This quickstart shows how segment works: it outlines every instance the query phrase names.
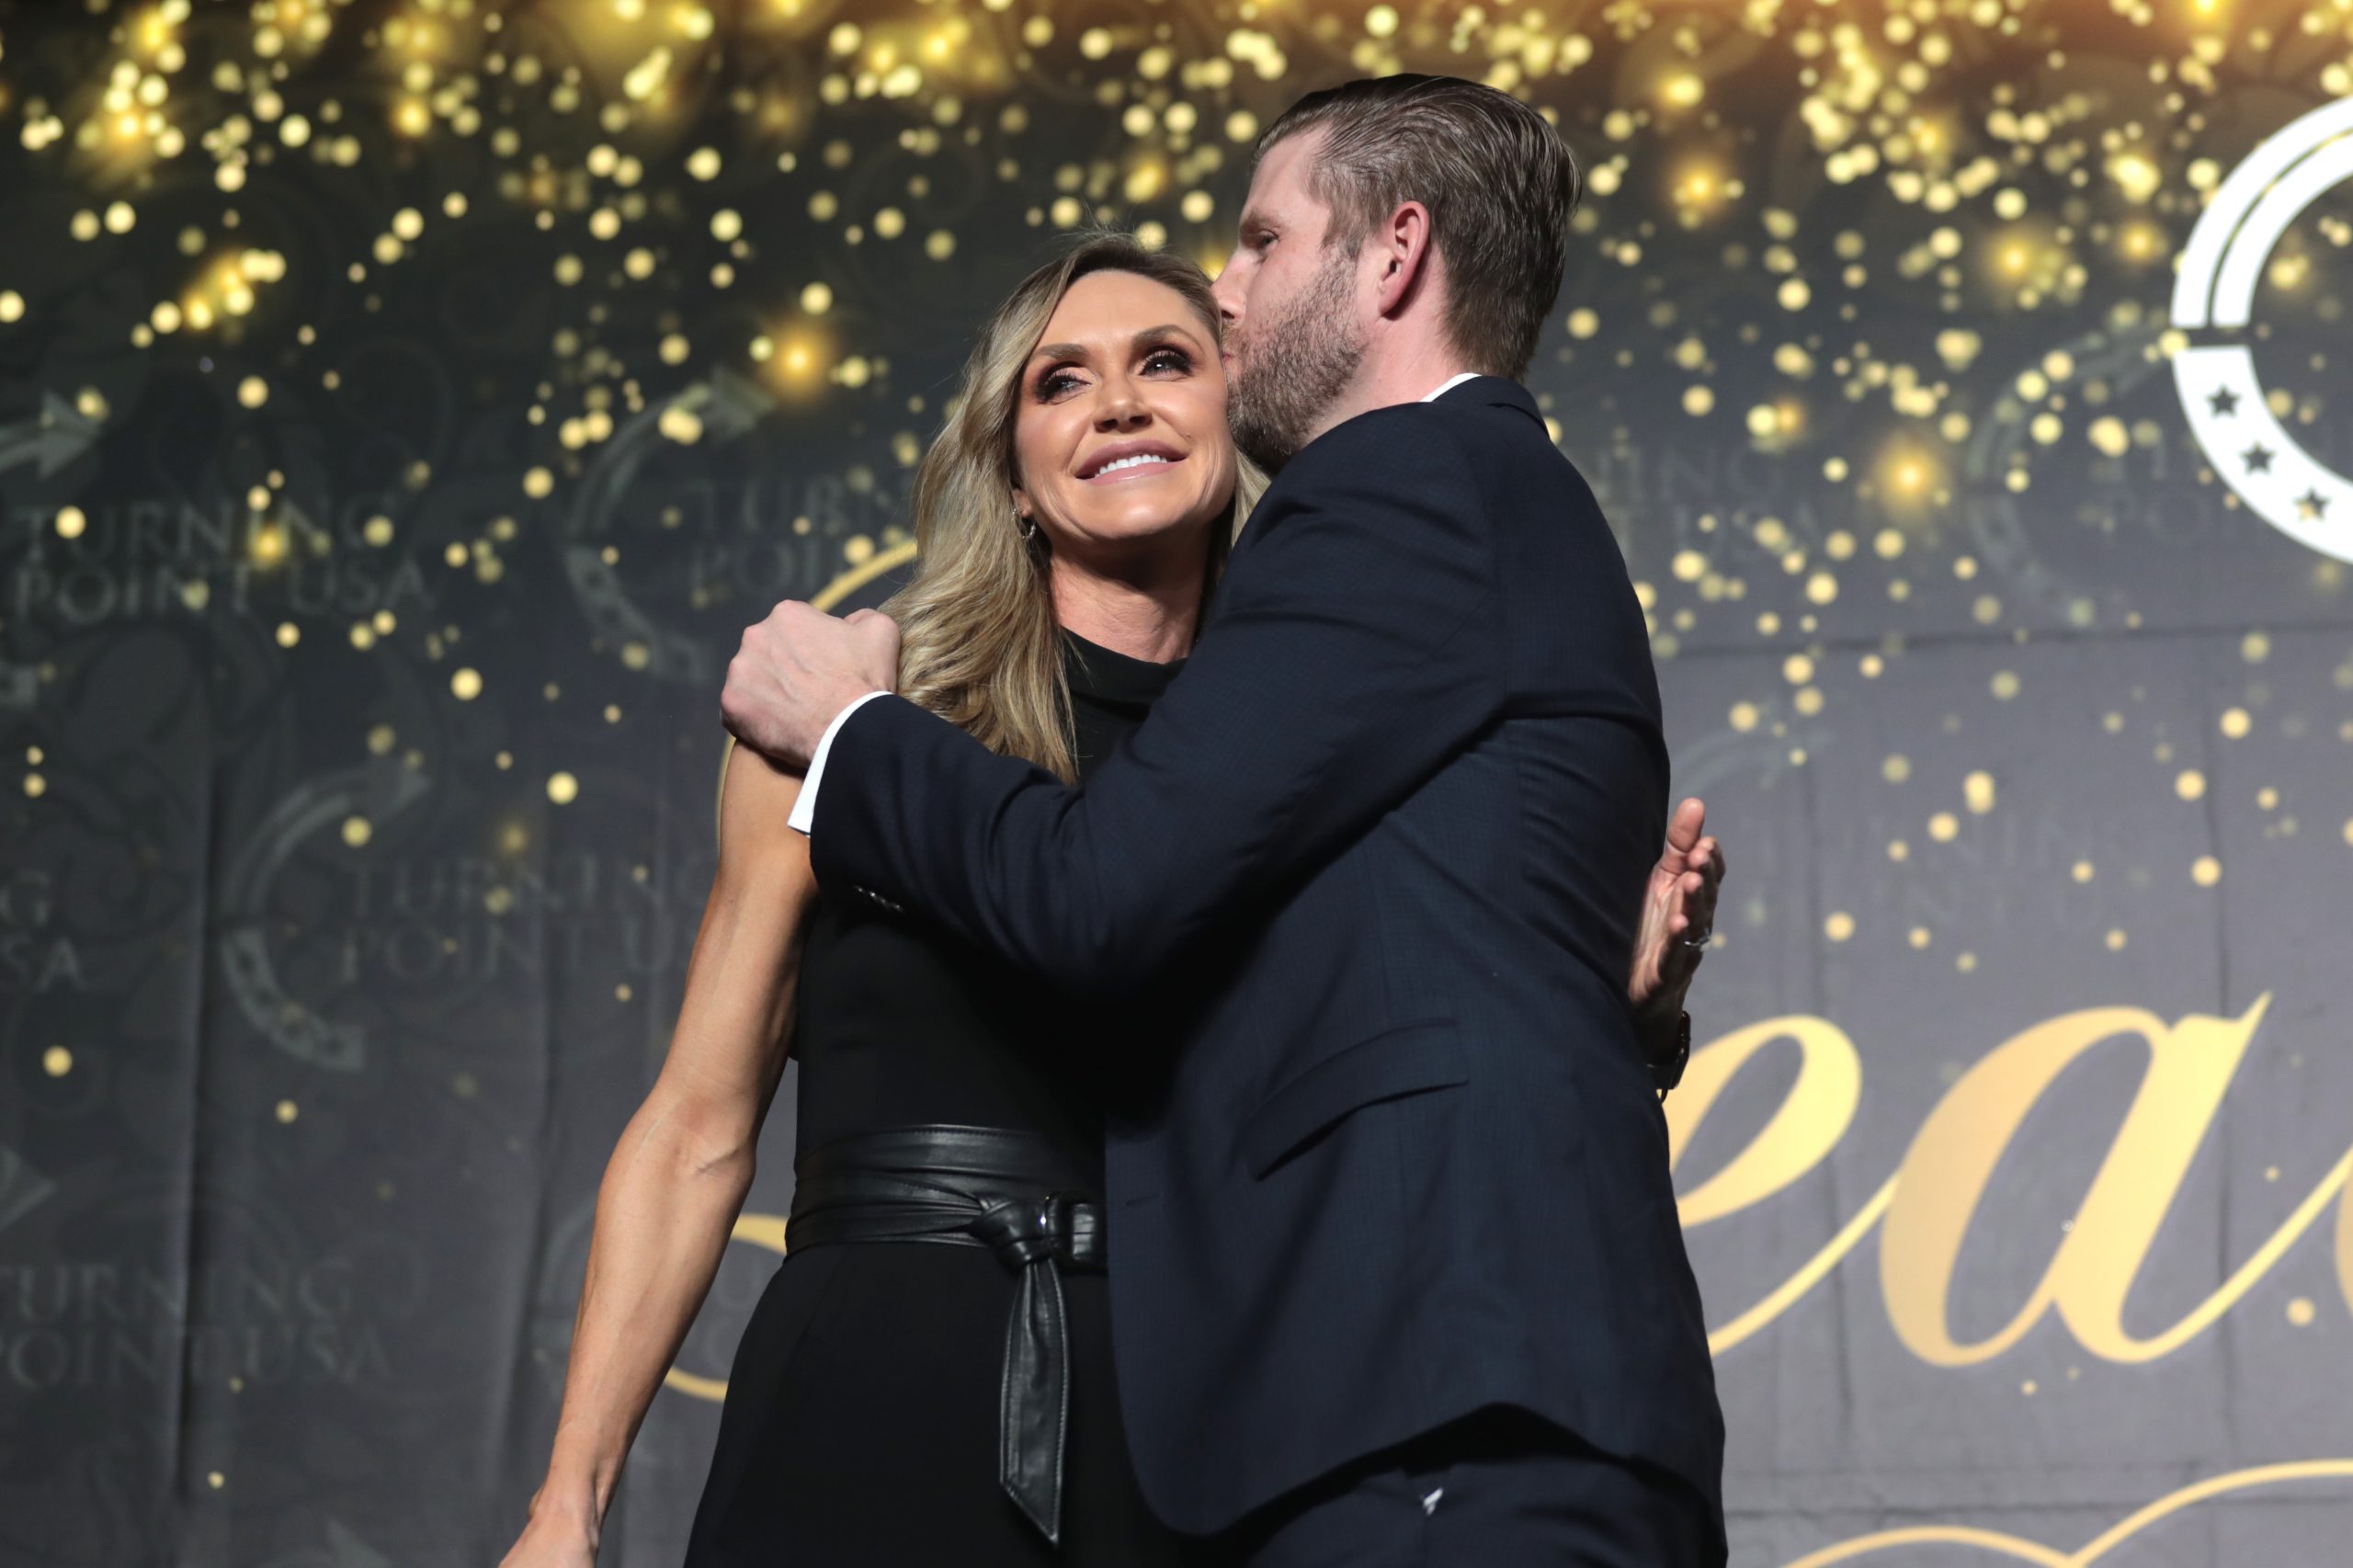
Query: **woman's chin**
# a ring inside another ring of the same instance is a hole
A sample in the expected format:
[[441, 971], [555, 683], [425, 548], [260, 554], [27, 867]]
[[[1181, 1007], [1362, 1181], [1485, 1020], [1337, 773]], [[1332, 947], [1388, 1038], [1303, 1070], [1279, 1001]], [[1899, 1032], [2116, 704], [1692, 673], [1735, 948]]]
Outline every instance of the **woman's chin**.
[[1071, 528], [1055, 540], [1054, 551], [1063, 567], [1128, 579], [1145, 562], [1164, 562], [1171, 568], [1195, 559], [1211, 526], [1195, 512], [1176, 517], [1097, 519]]
[[1195, 500], [1175, 505], [1139, 505], [1097, 510], [1091, 515], [1074, 519], [1074, 532], [1102, 548], [1139, 550], [1181, 542], [1200, 532], [1207, 525], [1207, 513]]

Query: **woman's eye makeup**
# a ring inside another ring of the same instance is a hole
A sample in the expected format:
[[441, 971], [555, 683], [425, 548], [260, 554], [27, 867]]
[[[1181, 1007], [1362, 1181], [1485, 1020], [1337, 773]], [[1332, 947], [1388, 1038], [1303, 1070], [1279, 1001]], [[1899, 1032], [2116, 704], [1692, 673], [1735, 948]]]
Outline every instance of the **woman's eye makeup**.
[[[1165, 345], [1153, 349], [1145, 356], [1141, 368], [1146, 373], [1187, 375], [1194, 369], [1194, 358], [1181, 347]], [[1070, 367], [1055, 367], [1046, 370], [1037, 378], [1033, 394], [1041, 401], [1051, 401], [1083, 384], [1080, 377]]]

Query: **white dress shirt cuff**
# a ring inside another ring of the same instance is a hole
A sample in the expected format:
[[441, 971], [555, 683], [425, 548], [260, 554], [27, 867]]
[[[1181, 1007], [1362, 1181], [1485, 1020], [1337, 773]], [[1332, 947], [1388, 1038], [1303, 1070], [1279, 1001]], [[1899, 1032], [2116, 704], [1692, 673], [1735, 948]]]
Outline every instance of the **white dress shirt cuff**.
[[813, 753], [796, 801], [788, 817], [788, 827], [805, 835], [810, 835], [813, 822], [817, 792], [832, 744], [847, 719], [868, 701], [891, 694], [878, 690], [863, 695], [847, 705], [831, 721]]

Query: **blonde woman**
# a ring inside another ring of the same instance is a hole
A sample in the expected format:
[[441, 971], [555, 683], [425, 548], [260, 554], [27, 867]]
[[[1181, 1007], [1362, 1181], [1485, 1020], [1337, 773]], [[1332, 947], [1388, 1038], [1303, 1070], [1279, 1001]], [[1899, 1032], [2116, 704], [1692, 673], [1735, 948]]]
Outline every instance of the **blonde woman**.
[[[801, 1062], [790, 1251], [744, 1333], [687, 1561], [691, 1564], [1150, 1564], [1176, 1561], [1177, 1545], [1141, 1500], [1121, 1428], [1110, 1353], [1101, 1199], [1105, 1111], [1151, 1090], [1153, 1016], [1182, 1006], [1181, 985], [1149, 1006], [1089, 1011], [851, 889], [817, 895], [804, 837], [785, 825], [800, 781], [739, 746], [722, 781], [721, 857], [669, 1057], [605, 1175], [552, 1459], [508, 1568], [587, 1564], [631, 1438], [707, 1290], [748, 1187], [761, 1123], [789, 1051]], [[1026, 278], [983, 328], [946, 426], [920, 469], [914, 506], [921, 553], [915, 581], [888, 608], [902, 629], [901, 690], [992, 745], [1079, 781], [1109, 760], [1188, 652], [1226, 546], [1266, 483], [1230, 438], [1217, 312], [1206, 280], [1189, 263], [1109, 235], [1090, 240]], [[1679, 991], [1691, 961], [1665, 952], [1714, 890], [1678, 859], [1655, 885], [1637, 992]]]

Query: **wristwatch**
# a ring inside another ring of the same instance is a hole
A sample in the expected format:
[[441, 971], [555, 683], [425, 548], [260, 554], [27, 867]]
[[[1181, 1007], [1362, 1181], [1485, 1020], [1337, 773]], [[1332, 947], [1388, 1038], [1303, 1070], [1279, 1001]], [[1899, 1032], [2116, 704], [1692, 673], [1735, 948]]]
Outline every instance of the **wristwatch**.
[[1689, 1056], [1691, 1023], [1688, 1010], [1678, 1013], [1674, 1037], [1665, 1047], [1646, 1053], [1646, 1063], [1654, 1087], [1662, 1098], [1680, 1083]]

